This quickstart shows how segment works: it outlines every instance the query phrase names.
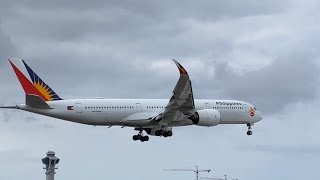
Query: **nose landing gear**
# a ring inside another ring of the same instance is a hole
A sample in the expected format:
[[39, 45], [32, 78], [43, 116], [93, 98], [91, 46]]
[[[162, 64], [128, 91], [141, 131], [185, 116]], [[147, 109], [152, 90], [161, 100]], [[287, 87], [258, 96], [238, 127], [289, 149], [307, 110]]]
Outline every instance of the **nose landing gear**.
[[253, 134], [251, 130], [252, 129], [251, 125], [252, 126], [249, 122], [247, 125], [248, 128], [247, 135], [250, 136]]

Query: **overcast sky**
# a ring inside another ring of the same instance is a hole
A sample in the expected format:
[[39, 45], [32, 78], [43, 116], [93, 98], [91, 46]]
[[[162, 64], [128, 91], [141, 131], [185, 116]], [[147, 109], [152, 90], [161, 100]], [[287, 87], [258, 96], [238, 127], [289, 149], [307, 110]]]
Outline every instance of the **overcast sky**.
[[10, 56], [25, 59], [32, 69], [63, 98], [169, 98], [179, 75], [175, 66], [171, 59], [176, 58], [188, 71], [193, 83], [194, 97], [200, 99], [235, 99], [253, 103], [262, 113], [264, 120], [253, 127], [253, 137], [247, 137], [245, 125], [224, 125], [211, 128], [194, 127], [176, 128], [172, 138], [151, 137], [148, 143], [133, 142], [131, 138], [136, 132], [130, 128], [113, 128], [85, 126], [16, 110], [0, 110], [0, 180], [25, 180], [44, 179], [45, 175], [40, 161], [48, 150], [54, 150], [61, 160], [56, 176], [56, 180], [83, 179], [126, 179], [155, 180], [166, 179], [191, 180], [195, 178], [194, 174], [187, 172], [162, 172], [163, 168], [193, 168], [196, 164], [202, 169], [212, 169], [211, 174], [201, 174], [202, 177], [223, 177], [224, 174], [240, 180], [283, 180], [319, 179], [320, 151], [318, 109], [320, 105], [319, 73], [320, 43], [320, 2], [315, 0], [306, 1], [286, 0], [256, 1], [252, 0], [154, 1], [144, 0], [140, 1], [86, 0], [73, 1], [69, 0], [46, 1], [42, 0], [0, 0], [0, 104], [12, 105], [24, 103], [24, 93], [7, 60]]

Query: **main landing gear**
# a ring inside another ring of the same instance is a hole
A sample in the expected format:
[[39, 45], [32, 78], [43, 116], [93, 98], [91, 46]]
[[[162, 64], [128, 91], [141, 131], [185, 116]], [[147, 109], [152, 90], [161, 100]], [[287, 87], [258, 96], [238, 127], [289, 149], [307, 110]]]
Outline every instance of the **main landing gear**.
[[166, 131], [163, 129], [159, 129], [161, 130], [156, 130], [155, 133], [156, 136], [171, 137], [173, 135], [172, 131]]
[[248, 128], [247, 135], [250, 136], [252, 135], [252, 130], [251, 132], [252, 127], [250, 126], [252, 126], [249, 122], [247, 125]]
[[135, 141], [140, 140], [142, 142], [149, 141], [149, 136], [143, 136], [142, 130], [140, 130], [138, 134], [139, 135], [135, 135], [131, 138]]

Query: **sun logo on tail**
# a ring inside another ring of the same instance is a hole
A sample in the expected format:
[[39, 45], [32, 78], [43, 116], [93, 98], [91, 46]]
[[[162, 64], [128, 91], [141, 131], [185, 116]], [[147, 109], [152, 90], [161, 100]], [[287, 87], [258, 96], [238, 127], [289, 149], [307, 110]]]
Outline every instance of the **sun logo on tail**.
[[42, 94], [48, 101], [52, 101], [53, 100], [52, 95], [52, 91], [49, 89], [51, 88], [42, 82], [40, 81], [36, 82], [34, 82], [34, 85]]
[[46, 101], [61, 100], [61, 99], [46, 83], [35, 73], [33, 71], [23, 60], [23, 62], [30, 76], [32, 83], [37, 90], [41, 93], [42, 97], [46, 98], [44, 100]]

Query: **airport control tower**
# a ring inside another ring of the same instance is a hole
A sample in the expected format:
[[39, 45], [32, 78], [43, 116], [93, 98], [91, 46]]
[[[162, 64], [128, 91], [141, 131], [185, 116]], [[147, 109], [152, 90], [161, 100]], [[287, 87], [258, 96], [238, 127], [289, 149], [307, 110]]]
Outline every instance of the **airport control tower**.
[[55, 170], [56, 169], [57, 169], [56, 165], [58, 164], [60, 160], [56, 157], [54, 152], [52, 151], [48, 151], [47, 153], [47, 157], [46, 157], [42, 159], [42, 163], [46, 166], [43, 168], [47, 171], [45, 172], [46, 176], [46, 180], [54, 180]]

